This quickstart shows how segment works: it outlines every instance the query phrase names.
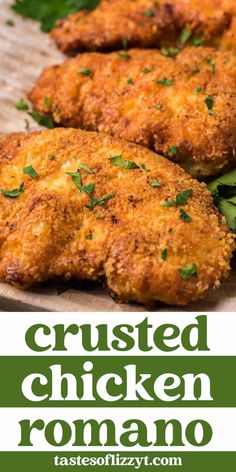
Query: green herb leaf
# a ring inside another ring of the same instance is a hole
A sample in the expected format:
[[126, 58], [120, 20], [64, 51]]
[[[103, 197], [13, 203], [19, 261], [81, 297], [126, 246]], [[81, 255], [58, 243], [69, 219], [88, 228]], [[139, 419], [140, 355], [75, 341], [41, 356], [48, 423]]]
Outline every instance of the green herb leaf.
[[207, 58], [206, 61], [206, 63], [210, 65], [211, 71], [213, 74], [215, 71], [215, 66], [216, 68], [215, 60], [211, 58]]
[[39, 177], [38, 173], [37, 173], [33, 167], [34, 166], [28, 166], [23, 169], [23, 173], [28, 175], [34, 179], [38, 177]]
[[129, 54], [121, 52], [118, 52], [117, 55], [122, 58], [126, 60], [132, 59], [131, 58], [131, 56]]
[[36, 112], [29, 112], [28, 114], [41, 126], [43, 126], [47, 128], [52, 129], [55, 127], [55, 124], [52, 117], [49, 115], [40, 114]]
[[48, 108], [51, 104], [51, 99], [50, 98], [46, 96], [44, 101], [46, 106], [48, 106]]
[[178, 151], [176, 146], [172, 145], [174, 146], [169, 146], [168, 151], [171, 155], [175, 155], [176, 156], [178, 155]]
[[82, 164], [78, 164], [78, 167], [83, 170], [84, 170], [90, 174], [95, 174], [95, 172], [93, 170]]
[[204, 101], [207, 107], [210, 114], [214, 113], [212, 111], [212, 110], [214, 102], [214, 100], [212, 96], [207, 96]]
[[153, 180], [149, 182], [149, 185], [152, 187], [160, 187], [161, 185], [160, 181], [156, 179], [157, 180]]
[[186, 223], [190, 222], [192, 221], [192, 217], [182, 209], [180, 209], [180, 219], [181, 219]]
[[188, 200], [192, 195], [193, 193], [192, 189], [188, 189], [179, 194], [176, 195], [176, 200], [172, 200], [165, 202], [162, 206], [166, 207], [179, 206], [183, 206], [187, 204]]
[[11, 198], [15, 198], [19, 196], [24, 193], [24, 183], [22, 183], [19, 188], [18, 188], [11, 190], [0, 190], [1, 193], [6, 197]]
[[195, 263], [194, 263], [190, 266], [185, 268], [181, 268], [180, 267], [179, 272], [183, 280], [187, 280], [191, 278], [191, 277], [195, 277], [199, 274], [198, 273], [197, 267]]
[[202, 88], [201, 87], [197, 87], [196, 89], [195, 87], [195, 93], [197, 93], [197, 94], [201, 92], [202, 90]]
[[181, 33], [179, 41], [182, 46], [185, 45], [191, 36], [192, 34], [191, 30], [189, 30], [186, 28], [184, 28]]
[[153, 107], [159, 110], [164, 107], [163, 106], [162, 104], [156, 104], [158, 105], [154, 105]]
[[149, 9], [146, 9], [148, 10], [144, 10], [146, 11], [144, 12], [146, 16], [151, 17], [155, 16], [155, 12], [153, 10]]
[[86, 186], [81, 187], [81, 190], [86, 193], [90, 196], [92, 195], [95, 189], [95, 185], [94, 183], [90, 183]]
[[165, 77], [159, 80], [158, 80], [153, 81], [161, 85], [170, 86], [174, 84], [174, 81], [169, 79]]
[[93, 74], [92, 70], [88, 68], [84, 67], [85, 68], [81, 68], [79, 71], [80, 74], [83, 75], [88, 76], [92, 76]]
[[180, 49], [172, 47], [163, 47], [160, 52], [161, 54], [162, 55], [166, 57], [175, 57], [180, 51]]
[[127, 80], [127, 83], [130, 84], [134, 84], [134, 80], [131, 78]]
[[117, 166], [122, 168], [131, 170], [139, 168], [139, 166], [135, 163], [131, 161], [125, 160], [123, 159], [122, 155], [117, 155], [119, 156], [116, 156], [109, 158], [110, 161], [113, 166]]
[[47, 32], [51, 30], [55, 25], [56, 21], [83, 9], [92, 10], [98, 5], [100, 0], [32, 0], [15, 0], [12, 7], [15, 12], [26, 18], [30, 18], [37, 21], [41, 22], [41, 29]]
[[196, 66], [192, 68], [192, 73], [195, 74], [200, 72], [200, 68], [197, 66]]
[[199, 47], [203, 45], [203, 38], [199, 37], [195, 38], [192, 42], [192, 45], [196, 47]]
[[149, 73], [153, 71], [153, 68], [151, 67], [144, 67], [142, 70], [143, 73], [145, 74]]
[[29, 109], [29, 105], [27, 104], [25, 100], [21, 99], [15, 104], [15, 108], [20, 111], [27, 111]]
[[93, 237], [92, 233], [87, 234], [85, 237], [87, 240], [92, 240]]
[[66, 172], [67, 175], [71, 176], [74, 183], [79, 190], [81, 190], [82, 186], [82, 180], [81, 175], [79, 171], [75, 172]]
[[6, 25], [10, 27], [14, 27], [15, 25], [14, 21], [10, 19], [8, 19], [5, 23]]
[[98, 199], [96, 199], [92, 197], [90, 197], [90, 205], [86, 205], [86, 209], [87, 208], [91, 210], [94, 209], [95, 206], [102, 206], [105, 202], [110, 200], [113, 196], [114, 195], [110, 194], [106, 196]]
[[49, 161], [54, 161], [55, 159], [55, 155], [53, 154], [51, 154], [49, 159], [51, 160]]
[[163, 261], [166, 261], [167, 260], [168, 252], [166, 248], [162, 250], [161, 257]]

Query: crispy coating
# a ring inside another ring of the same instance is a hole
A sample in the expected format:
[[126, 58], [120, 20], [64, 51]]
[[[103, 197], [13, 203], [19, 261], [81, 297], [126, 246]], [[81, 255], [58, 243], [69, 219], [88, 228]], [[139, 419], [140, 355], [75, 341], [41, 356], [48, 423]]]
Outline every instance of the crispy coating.
[[121, 53], [85, 53], [68, 60], [60, 66], [51, 66], [44, 70], [29, 96], [36, 110], [45, 113], [52, 113], [55, 122], [62, 125], [103, 132], [143, 145], [177, 162], [187, 170], [192, 176], [201, 178], [218, 173], [235, 165], [236, 133], [236, 56], [229, 52], [225, 53], [206, 47], [194, 48], [188, 47], [175, 57], [164, 57], [158, 50], [142, 50], [136, 49]]
[[[147, 303], [161, 301], [170, 304], [185, 304], [202, 296], [211, 287], [219, 285], [221, 279], [228, 275], [229, 263], [234, 245], [233, 239], [212, 203], [212, 198], [205, 185], [195, 181], [178, 166], [142, 147], [101, 134], [70, 129], [55, 129], [55, 130], [29, 134], [19, 133], [0, 138], [0, 174], [2, 190], [17, 189], [23, 181], [26, 190], [15, 199], [0, 195], [1, 248], [0, 253], [0, 279], [22, 288], [50, 279], [82, 279], [104, 281], [108, 287], [120, 300]], [[88, 184], [95, 184], [93, 196], [96, 200], [109, 195], [113, 197], [92, 209], [87, 207], [90, 200], [88, 194], [77, 187], [68, 172], [76, 172], [81, 164], [91, 170], [81, 169], [82, 186], [88, 189]], [[127, 169], [112, 165], [109, 157], [118, 155], [140, 166], [133, 169]], [[180, 206], [163, 206], [167, 201], [176, 200], [176, 195], [191, 189], [193, 194]], [[185, 279], [180, 274], [180, 268], [190, 269], [194, 263], [196, 270]], [[23, 168], [33, 166], [39, 177], [33, 178], [23, 172]], [[190, 221], [184, 221], [181, 210], [188, 214]], [[152, 181], [159, 182], [160, 186], [152, 186]]]
[[152, 0], [101, 0], [97, 9], [91, 12], [79, 12], [59, 22], [52, 32], [52, 36], [61, 50], [66, 53], [73, 53], [77, 51], [99, 51], [121, 49], [124, 39], [128, 42], [129, 47], [158, 47], [167, 42], [178, 41], [182, 30], [186, 28], [192, 32], [191, 39], [201, 36], [205, 43], [210, 45], [229, 28], [235, 11], [235, 0], [163, 0], [156, 2]]

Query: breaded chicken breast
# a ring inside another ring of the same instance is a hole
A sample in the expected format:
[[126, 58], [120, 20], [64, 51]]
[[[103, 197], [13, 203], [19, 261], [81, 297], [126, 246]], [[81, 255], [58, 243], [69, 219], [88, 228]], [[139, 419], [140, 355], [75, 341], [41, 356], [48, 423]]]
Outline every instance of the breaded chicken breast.
[[[207, 44], [211, 44], [216, 38], [221, 36], [230, 26], [235, 8], [234, 0], [179, 0], [161, 0], [157, 2], [153, 0], [101, 0], [97, 9], [91, 12], [84, 11], [74, 14], [59, 22], [52, 32], [52, 37], [63, 52], [70, 53], [77, 51], [99, 51], [121, 49], [125, 41], [130, 47], [159, 47], [166, 43], [179, 41], [180, 45], [189, 40], [194, 42], [200, 40]], [[185, 30], [184, 37], [180, 34]], [[189, 34], [186, 36], [186, 29]]]
[[0, 254], [0, 279], [22, 288], [50, 279], [82, 279], [104, 281], [108, 287], [120, 300], [138, 302], [146, 304], [161, 301], [170, 304], [185, 304], [202, 296], [210, 288], [218, 285], [228, 273], [230, 260], [234, 246], [233, 239], [212, 203], [212, 198], [205, 185], [194, 180], [178, 166], [144, 148], [101, 134], [70, 129], [54, 129], [56, 130], [27, 134], [21, 133], [0, 137], [0, 179], [1, 183], [0, 210], [1, 245]]
[[62, 125], [109, 133], [114, 136], [143, 145], [182, 165], [192, 176], [201, 178], [218, 173], [223, 169], [235, 165], [236, 133], [236, 56], [209, 48], [192, 48], [188, 47], [175, 57], [166, 57], [156, 50], [132, 50], [110, 54], [92, 53], [85, 53], [69, 60], [60, 66], [51, 66], [44, 70], [29, 96], [36, 110], [43, 113], [51, 113], [56, 123]]

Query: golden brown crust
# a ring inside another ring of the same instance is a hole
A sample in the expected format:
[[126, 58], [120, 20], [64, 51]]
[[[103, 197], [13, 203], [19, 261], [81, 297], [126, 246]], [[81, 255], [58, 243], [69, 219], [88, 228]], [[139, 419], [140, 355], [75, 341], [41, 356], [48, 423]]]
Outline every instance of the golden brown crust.
[[[65, 126], [79, 127], [83, 129], [105, 132], [148, 147], [181, 164], [192, 176], [201, 177], [215, 174], [235, 164], [236, 134], [236, 58], [233, 54], [220, 52], [210, 48], [186, 48], [175, 58], [164, 57], [159, 51], [134, 49], [124, 53], [103, 54], [99, 53], [83, 53], [59, 66], [47, 68], [42, 74], [29, 96], [36, 110], [45, 113], [51, 112], [56, 122]], [[164, 78], [172, 81], [171, 85], [156, 83]], [[44, 103], [46, 95], [50, 100], [50, 107]], [[89, 76], [82, 74], [84, 68], [91, 72]], [[177, 154], [170, 151], [174, 145], [177, 149]], [[212, 100], [209, 110], [207, 100]]]
[[97, 9], [91, 12], [79, 12], [59, 22], [52, 32], [52, 37], [63, 52], [70, 53], [77, 51], [99, 51], [121, 49], [125, 37], [130, 47], [159, 47], [164, 43], [178, 40], [182, 29], [186, 28], [192, 31], [192, 37], [201, 36], [206, 43], [212, 44], [217, 36], [219, 37], [229, 28], [235, 8], [233, 0], [177, 0], [163, 0], [156, 2], [152, 0], [101, 0]]
[[[24, 288], [49, 279], [61, 278], [67, 280], [72, 279], [105, 280], [109, 288], [120, 300], [144, 303], [159, 301], [171, 304], [185, 304], [202, 296], [210, 287], [217, 286], [228, 273], [230, 259], [234, 245], [232, 238], [212, 204], [211, 196], [206, 187], [191, 178], [178, 166], [144, 148], [101, 134], [91, 133], [70, 129], [56, 129], [35, 134], [21, 134], [0, 138], [0, 177], [2, 190], [18, 188], [23, 181], [25, 185], [25, 192], [15, 199], [0, 195], [0, 244], [0, 279]], [[78, 189], [67, 172], [76, 171], [80, 163], [93, 170], [94, 174], [81, 170], [83, 186], [95, 183], [93, 198], [97, 199], [109, 195], [113, 197], [101, 206], [97, 205], [92, 209], [87, 208], [89, 197], [87, 193]], [[108, 157], [122, 154], [123, 159], [135, 162], [140, 167], [130, 170], [112, 165]], [[177, 195], [191, 188], [193, 193], [184, 206], [162, 207], [166, 201], [175, 200]], [[184, 281], [178, 269], [191, 267], [194, 262], [198, 274]], [[26, 166], [33, 166], [39, 177], [34, 179], [22, 172]], [[188, 224], [181, 219], [180, 209], [185, 210], [192, 219]], [[11, 146], [17, 139], [18, 145], [14, 147], [14, 159], [6, 160], [6, 154], [11, 151]], [[153, 187], [150, 182], [159, 179], [161, 186]], [[162, 257], [165, 249], [167, 257]]]

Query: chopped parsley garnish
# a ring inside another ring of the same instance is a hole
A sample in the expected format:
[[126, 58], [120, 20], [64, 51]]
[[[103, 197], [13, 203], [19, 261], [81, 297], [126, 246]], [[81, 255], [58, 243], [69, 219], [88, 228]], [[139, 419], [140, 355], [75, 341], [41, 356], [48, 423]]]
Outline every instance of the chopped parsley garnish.
[[214, 100], [212, 96], [207, 96], [204, 101], [205, 105], [207, 106], [208, 112], [208, 113], [212, 115], [215, 113], [212, 110], [214, 102]]
[[127, 83], [130, 84], [134, 84], [134, 80], [131, 78], [127, 80]]
[[194, 39], [193, 38], [192, 44], [193, 46], [198, 47], [202, 46], [203, 44], [203, 38], [199, 37], [198, 37]]
[[79, 190], [81, 190], [82, 184], [82, 180], [80, 172], [79, 171], [77, 172], [66, 172], [67, 175], [71, 176], [74, 183]]
[[174, 81], [169, 79], [165, 77], [162, 77], [164, 78], [157, 80], [155, 80], [153, 81], [161, 85], [169, 86], [174, 84]]
[[197, 94], [201, 92], [202, 90], [202, 88], [201, 87], [197, 87], [196, 89], [195, 87], [195, 93], [197, 93]]
[[181, 51], [177, 48], [171, 47], [163, 47], [160, 52], [161, 54], [162, 55], [166, 57], [174, 57]]
[[190, 266], [185, 268], [181, 268], [180, 267], [179, 272], [183, 280], [187, 280], [192, 277], [194, 277], [198, 275], [197, 267], [195, 263], [194, 263]]
[[80, 69], [79, 72], [81, 75], [90, 76], [94, 75], [93, 74], [92, 70], [88, 68], [84, 67]]
[[24, 193], [24, 183], [21, 183], [20, 187], [12, 190], [0, 190], [1, 193], [6, 197], [11, 198], [15, 198], [19, 196]]
[[192, 196], [193, 192], [192, 189], [188, 189], [179, 194], [176, 195], [176, 200], [172, 200], [165, 202], [162, 206], [166, 207], [179, 206], [183, 206], [187, 204], [188, 199]]
[[207, 58], [206, 61], [206, 63], [210, 65], [211, 71], [213, 73], [215, 72], [216, 64], [215, 65], [215, 60], [211, 58]]
[[190, 222], [191, 220], [192, 222], [192, 217], [182, 209], [180, 209], [180, 219], [181, 219], [186, 223]]
[[200, 68], [198, 66], [194, 66], [192, 69], [192, 73], [195, 74], [200, 72]]
[[157, 104], [153, 106], [155, 108], [159, 110], [164, 107], [163, 106], [162, 104]]
[[168, 252], [166, 248], [162, 250], [161, 257], [163, 261], [166, 261], [167, 260]]
[[191, 30], [189, 30], [186, 28], [184, 28], [181, 33], [179, 41], [181, 45], [185, 45], [191, 36], [192, 34]]
[[109, 158], [110, 161], [113, 166], [117, 166], [122, 168], [131, 170], [139, 168], [139, 166], [134, 162], [126, 160], [125, 161], [121, 155], [117, 155], [119, 156], [116, 156]]
[[44, 101], [46, 106], [50, 106], [51, 104], [51, 99], [50, 98], [46, 96]]
[[144, 10], [146, 11], [144, 12], [146, 16], [151, 17], [155, 16], [155, 12], [153, 10], [149, 9], [146, 9], [148, 10]]
[[15, 108], [18, 110], [23, 111], [27, 111], [29, 109], [29, 105], [27, 104], [25, 100], [21, 99], [15, 104]]
[[51, 160], [49, 161], [54, 161], [55, 159], [55, 155], [53, 154], [51, 154], [49, 159]]
[[86, 205], [86, 208], [90, 209], [94, 209], [94, 207], [98, 205], [98, 206], [102, 206], [105, 202], [110, 200], [113, 196], [114, 195], [110, 194], [106, 196], [98, 199], [96, 199], [91, 196], [90, 197], [90, 205]]
[[40, 114], [36, 112], [29, 112], [28, 114], [41, 126], [43, 126], [49, 129], [53, 129], [55, 126], [55, 124], [53, 118], [49, 115]]
[[4, 23], [8, 26], [11, 27], [15, 26], [15, 24], [13, 20], [9, 19]]
[[93, 183], [89, 183], [88, 185], [81, 187], [81, 190], [90, 196], [92, 195], [95, 189], [95, 184]]
[[157, 179], [155, 180], [153, 180], [149, 182], [149, 185], [152, 187], [160, 187], [161, 185], [160, 181]]
[[168, 151], [171, 155], [175, 155], [176, 156], [178, 155], [178, 151], [176, 146], [172, 145], [174, 146], [169, 146]]
[[87, 240], [92, 240], [93, 237], [92, 233], [87, 234], [85, 237]]
[[143, 73], [145, 74], [149, 73], [153, 71], [153, 68], [151, 67], [144, 67], [142, 70]]
[[61, 19], [67, 16], [83, 9], [91, 10], [97, 7], [99, 0], [50, 0], [52, 1], [44, 0], [15, 0], [12, 7], [15, 12], [26, 18], [30, 18], [37, 21], [41, 22], [41, 29], [47, 32], [51, 30], [55, 25], [56, 21]]
[[34, 179], [38, 177], [39, 177], [38, 173], [37, 173], [33, 167], [34, 166], [28, 166], [23, 169], [23, 173], [28, 175], [32, 178]]
[[118, 52], [117, 55], [122, 58], [126, 60], [132, 59], [131, 58], [131, 56], [129, 54], [121, 52]]
[[93, 170], [82, 164], [78, 164], [78, 167], [83, 170], [84, 170], [90, 174], [95, 174], [95, 172]]
[[138, 167], [145, 172], [149, 172], [151, 170], [149, 169], [144, 165], [146, 164], [142, 164], [139, 166]]

